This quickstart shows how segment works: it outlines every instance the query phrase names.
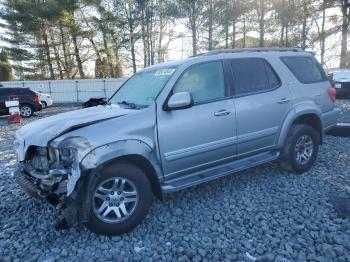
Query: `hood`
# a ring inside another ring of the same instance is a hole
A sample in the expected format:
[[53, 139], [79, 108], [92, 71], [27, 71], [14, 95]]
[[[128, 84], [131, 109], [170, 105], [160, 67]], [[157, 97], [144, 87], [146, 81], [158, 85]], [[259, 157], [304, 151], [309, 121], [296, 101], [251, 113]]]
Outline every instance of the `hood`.
[[81, 127], [93, 124], [97, 122], [130, 114], [137, 112], [138, 110], [125, 109], [115, 105], [109, 105], [107, 106], [100, 106], [66, 112], [49, 117], [40, 119], [32, 122], [22, 127], [16, 132], [16, 136], [19, 137], [25, 141], [25, 147], [31, 145], [42, 146], [46, 146], [49, 141], [65, 133]]

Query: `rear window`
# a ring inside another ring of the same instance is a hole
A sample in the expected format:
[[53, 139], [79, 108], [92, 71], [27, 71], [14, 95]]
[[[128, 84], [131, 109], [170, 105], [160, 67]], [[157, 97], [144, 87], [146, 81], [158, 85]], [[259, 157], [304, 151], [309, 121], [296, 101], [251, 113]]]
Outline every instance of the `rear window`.
[[299, 81], [306, 84], [309, 83], [313, 83], [327, 81], [328, 79], [321, 66], [314, 57], [293, 56], [290, 56], [286, 57], [280, 57], [283, 62], [290, 70]]
[[336, 81], [349, 82], [350, 80], [350, 71], [336, 71], [338, 72], [333, 72], [332, 75], [332, 79]]

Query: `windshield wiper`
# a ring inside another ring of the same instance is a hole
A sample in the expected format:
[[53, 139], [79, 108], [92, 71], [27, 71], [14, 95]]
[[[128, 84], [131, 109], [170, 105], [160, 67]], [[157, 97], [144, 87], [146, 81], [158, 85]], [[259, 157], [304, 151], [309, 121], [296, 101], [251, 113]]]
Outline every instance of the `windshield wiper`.
[[121, 105], [125, 105], [131, 108], [132, 109], [140, 109], [140, 106], [134, 103], [123, 100], [124, 101], [118, 102], [117, 103]]

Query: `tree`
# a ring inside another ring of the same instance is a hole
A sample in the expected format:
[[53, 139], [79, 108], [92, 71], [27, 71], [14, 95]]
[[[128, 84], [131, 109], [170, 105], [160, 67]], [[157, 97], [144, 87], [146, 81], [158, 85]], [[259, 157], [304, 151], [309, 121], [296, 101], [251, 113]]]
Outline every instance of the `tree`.
[[[6, 28], [6, 34], [0, 36], [2, 42], [6, 42], [6, 46], [1, 48], [7, 52], [10, 61], [14, 61], [14, 69], [18, 77], [22, 71], [25, 78], [48, 79], [57, 79], [88, 78], [91, 65], [95, 65], [95, 78], [122, 77], [124, 70], [135, 73], [138, 67], [144, 67], [165, 61], [169, 52], [169, 46], [173, 46], [175, 39], [190, 37], [191, 41], [189, 47], [194, 56], [201, 50], [210, 50], [220, 48], [279, 46], [283, 47], [296, 46], [319, 50], [321, 63], [327, 65], [330, 58], [339, 55], [328, 50], [340, 49], [339, 63], [341, 67], [347, 66], [348, 51], [347, 47], [350, 17], [350, 0], [177, 0], [43, 0], [3, 0], [0, 9], [0, 26]], [[341, 36], [339, 41], [328, 41], [338, 32]], [[182, 54], [188, 48], [182, 43]], [[339, 11], [333, 16], [333, 10]], [[178, 27], [182, 32], [175, 32]]]
[[0, 81], [10, 81], [14, 80], [14, 77], [12, 71], [12, 66], [9, 61], [8, 58], [6, 51], [2, 50], [0, 53]]
[[[47, 66], [49, 74], [49, 78], [55, 79], [55, 76], [53, 64], [51, 56], [51, 48], [49, 40], [49, 29], [54, 22], [58, 19], [62, 11], [62, 7], [58, 1], [48, 0], [43, 4], [41, 0], [25, 1], [19, 1], [9, 0], [4, 3], [4, 8], [2, 11], [1, 16], [6, 22], [8, 26], [9, 36], [6, 40], [12, 44], [11, 51], [17, 50], [17, 58], [19, 54], [30, 56], [39, 59], [39, 66], [43, 65], [42, 60], [45, 59], [45, 66]], [[32, 50], [27, 52], [25, 47], [28, 47]], [[43, 67], [43, 71], [47, 71]], [[14, 53], [10, 52], [11, 56]]]
[[341, 28], [341, 37], [342, 35], [341, 42], [341, 47], [340, 62], [339, 67], [344, 69], [347, 65], [347, 43], [350, 19], [350, 1], [348, 0], [341, 0], [342, 23]]
[[204, 4], [203, 0], [180, 0], [178, 3], [178, 14], [180, 14], [180, 16], [185, 17], [187, 20], [186, 26], [187, 26], [191, 33], [192, 43], [192, 54], [193, 56], [197, 55], [198, 45], [197, 47], [198, 41], [198, 28], [200, 27], [201, 23], [200, 19], [202, 18], [202, 14], [204, 6]]
[[259, 45], [260, 47], [264, 47], [265, 45], [265, 16], [268, 10], [268, 5], [267, 0], [256, 0], [255, 4], [259, 27]]

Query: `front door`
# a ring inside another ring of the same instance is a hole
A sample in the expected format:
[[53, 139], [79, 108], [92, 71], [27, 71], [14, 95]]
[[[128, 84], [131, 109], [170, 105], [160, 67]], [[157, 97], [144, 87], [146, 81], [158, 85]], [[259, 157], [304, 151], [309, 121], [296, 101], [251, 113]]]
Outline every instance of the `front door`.
[[183, 92], [190, 92], [194, 101], [194, 105], [190, 108], [170, 111], [158, 110], [157, 119], [159, 145], [163, 168], [166, 179], [174, 178], [194, 172], [203, 170], [212, 166], [232, 159], [236, 154], [236, 129], [235, 108], [232, 99], [229, 98], [229, 89], [225, 79], [222, 61], [213, 61], [193, 65], [184, 71], [176, 83], [173, 88], [172, 93]]

